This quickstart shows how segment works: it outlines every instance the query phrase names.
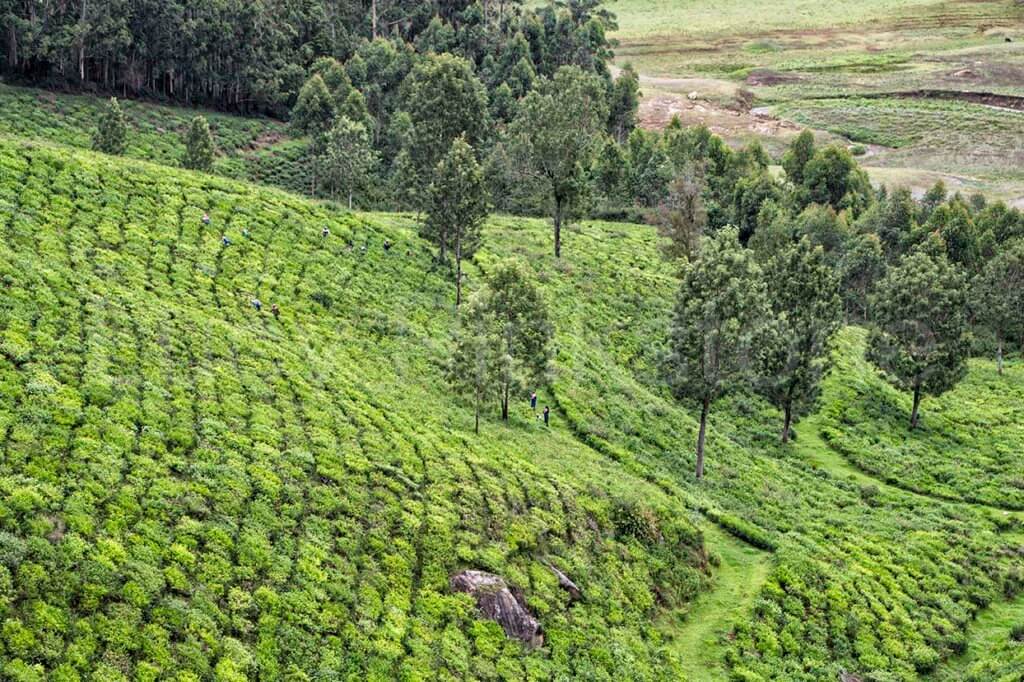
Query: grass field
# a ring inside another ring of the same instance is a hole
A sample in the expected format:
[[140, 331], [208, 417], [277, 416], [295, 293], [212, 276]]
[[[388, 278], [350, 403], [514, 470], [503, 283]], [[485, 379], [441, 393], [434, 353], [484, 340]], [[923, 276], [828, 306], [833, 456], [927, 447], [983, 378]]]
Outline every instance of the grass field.
[[[938, 90], [1024, 97], [1024, 7], [1009, 0], [891, 2], [883, 0], [857, 0], [840, 5], [789, 0], [773, 0], [761, 3], [719, 2], [616, 2], [620, 25], [617, 63], [631, 63], [639, 70], [646, 95], [641, 117], [651, 125], [662, 125], [672, 111], [691, 124], [702, 122], [738, 145], [759, 137], [774, 154], [803, 126], [853, 142], [867, 141], [883, 146], [864, 162], [879, 183], [895, 178], [921, 192], [941, 173], [952, 187], [1024, 203], [1024, 181], [1019, 162], [1024, 136], [1024, 113], [990, 108], [951, 99], [862, 99], [866, 96]], [[743, 95], [744, 90], [754, 95], [753, 113]]]

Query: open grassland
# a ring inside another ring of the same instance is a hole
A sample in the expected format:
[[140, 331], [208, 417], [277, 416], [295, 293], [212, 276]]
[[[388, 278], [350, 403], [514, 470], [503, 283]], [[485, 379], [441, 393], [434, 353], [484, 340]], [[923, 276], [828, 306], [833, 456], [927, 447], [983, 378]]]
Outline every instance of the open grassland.
[[[305, 142], [290, 137], [286, 124], [266, 118], [247, 118], [127, 100], [121, 102], [128, 127], [126, 156], [170, 166], [178, 166], [185, 150], [181, 137], [192, 118], [200, 114], [207, 117], [218, 153], [214, 162], [213, 172], [227, 177], [276, 186], [299, 192], [309, 189]], [[105, 99], [88, 96], [77, 96], [0, 84], [0, 132], [20, 137], [41, 139], [86, 149], [91, 147], [93, 133], [105, 105]]]
[[[441, 377], [454, 318], [452, 286], [407, 216], [349, 214], [275, 190], [0, 136], [0, 436], [0, 658], [10, 679], [38, 680], [44, 671], [105, 679], [290, 679], [296, 670], [324, 678], [669, 679], [822, 680], [846, 670], [877, 679], [912, 680], [950, 664], [966, 649], [984, 681], [1014, 674], [1017, 651], [1001, 625], [978, 631], [974, 621], [1022, 591], [1020, 514], [931, 496], [848, 474], [854, 464], [816, 438], [865, 399], [846, 385], [882, 384], [848, 343], [822, 402], [829, 408], [797, 428], [797, 448], [776, 444], [782, 416], [754, 396], [740, 395], [715, 406], [708, 442], [708, 480], [692, 482], [695, 406], [674, 402], [659, 379], [658, 360], [677, 285], [651, 227], [586, 223], [566, 231], [564, 259], [551, 258], [549, 225], [533, 220], [494, 218], [467, 273], [473, 290], [500, 259], [515, 258], [531, 271], [553, 313], [557, 372], [540, 397], [553, 408], [553, 429], [544, 429], [520, 400], [507, 428], [488, 418], [474, 438], [471, 409], [453, 400]], [[448, 593], [447, 576], [463, 566], [498, 571], [517, 587], [546, 630], [546, 645], [530, 652], [478, 617], [468, 599]], [[1018, 401], [976, 363], [970, 382], [991, 386], [983, 412], [973, 402], [949, 403], [950, 422], [926, 419], [927, 431], [905, 436], [902, 410], [886, 417], [887, 439], [919, 438], [919, 468], [941, 472], [948, 462], [928, 448], [950, 441], [956, 424], [1011, 410]], [[586, 599], [572, 604], [547, 566], [550, 562], [581, 584]], [[1006, 649], [973, 648], [975, 632], [1002, 639]], [[850, 437], [871, 437], [859, 422]]]
[[1024, 6], [1009, 0], [966, 0], [910, 2], [863, 0], [840, 3], [811, 3], [798, 0], [772, 0], [764, 3], [658, 2], [617, 2], [620, 27], [617, 63], [632, 63], [641, 74], [646, 97], [640, 114], [646, 125], [661, 126], [677, 113], [688, 124], [704, 123], [736, 145], [760, 138], [774, 155], [803, 126], [853, 142], [869, 142], [884, 146], [863, 161], [877, 182], [896, 179], [921, 192], [940, 175], [950, 186], [967, 191], [983, 191], [995, 197], [1024, 202], [1024, 180], [1019, 169], [1024, 130], [1023, 100], [1008, 102], [1019, 111], [984, 107], [977, 100], [888, 98], [866, 99], [887, 95], [948, 91], [970, 97], [980, 93], [1024, 98]]

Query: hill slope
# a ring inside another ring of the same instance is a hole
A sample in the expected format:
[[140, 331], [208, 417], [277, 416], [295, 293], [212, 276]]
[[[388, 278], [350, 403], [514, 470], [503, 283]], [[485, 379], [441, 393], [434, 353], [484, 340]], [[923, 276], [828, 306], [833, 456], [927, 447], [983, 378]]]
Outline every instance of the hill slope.
[[[440, 378], [453, 318], [451, 290], [408, 217], [339, 215], [287, 193], [0, 136], [0, 430], [3, 440], [0, 474], [0, 656], [11, 679], [39, 679], [43, 670], [106, 679], [245, 678], [492, 678], [679, 679], [687, 669], [693, 679], [834, 680], [842, 669], [876, 680], [911, 680], [950, 663], [972, 641], [974, 616], [1021, 590], [1019, 515], [871, 482], [817, 437], [841, 432], [857, 443], [870, 436], [861, 420], [840, 420], [861, 398], [847, 383], [880, 389], [881, 379], [855, 359], [857, 331], [844, 332], [839, 351], [847, 360], [826, 387], [823, 412], [798, 427], [798, 448], [777, 446], [778, 413], [753, 396], [738, 396], [712, 411], [707, 481], [691, 482], [694, 409], [667, 396], [656, 367], [676, 284], [651, 228], [584, 223], [566, 234], [566, 259], [551, 259], [547, 225], [504, 217], [487, 226], [486, 246], [466, 269], [473, 289], [499, 258], [515, 257], [531, 269], [553, 311], [559, 371], [540, 397], [554, 406], [553, 428], [545, 431], [521, 403], [507, 428], [489, 420], [474, 438], [471, 412], [452, 398]], [[546, 630], [545, 646], [529, 651], [477, 616], [470, 600], [447, 590], [448, 575], [466, 566], [499, 572], [518, 588]], [[1014, 674], [1020, 658], [999, 625], [1007, 651], [983, 649], [969, 662], [980, 680]], [[722, 547], [725, 592], [714, 593], [713, 564], [693, 521], [710, 522], [766, 552], [750, 559], [718, 530], [708, 534], [712, 556]], [[921, 446], [920, 467], [944, 466], [939, 450], [948, 435], [931, 434]], [[587, 599], [572, 605], [546, 564], [556, 565], [580, 585]], [[755, 597], [736, 587], [765, 580]], [[693, 636], [705, 642], [695, 665]], [[266, 310], [281, 305], [280, 321]]]
[[[480, 438], [471, 438], [469, 412], [450, 403], [439, 368], [451, 321], [448, 286], [429, 270], [429, 253], [409, 233], [334, 214], [292, 196], [151, 166], [0, 138], [2, 245], [0, 249], [0, 430], [3, 440], [0, 474], [0, 638], [6, 678], [37, 679], [33, 670], [96, 673], [103, 679], [189, 677], [282, 679], [297, 671], [329, 678], [352, 675], [374, 679], [610, 677], [625, 665], [634, 679], [674, 678], [674, 661], [650, 622], [657, 608], [683, 605], [709, 578], [700, 536], [674, 498], [577, 442], [563, 429], [544, 430], [520, 408], [510, 429], [488, 425]], [[450, 595], [447, 576], [463, 566], [495, 571], [521, 590], [546, 631], [545, 648], [528, 654], [494, 624], [478, 620], [468, 597]], [[624, 513], [657, 525], [659, 542], [636, 540], [622, 530]], [[587, 600], [573, 606], [546, 564], [557, 566], [581, 585]], [[387, 254], [380, 246], [385, 234], [398, 244]], [[266, 312], [272, 302], [283, 309], [279, 322]], [[253, 296], [266, 302], [262, 315], [249, 306]]]

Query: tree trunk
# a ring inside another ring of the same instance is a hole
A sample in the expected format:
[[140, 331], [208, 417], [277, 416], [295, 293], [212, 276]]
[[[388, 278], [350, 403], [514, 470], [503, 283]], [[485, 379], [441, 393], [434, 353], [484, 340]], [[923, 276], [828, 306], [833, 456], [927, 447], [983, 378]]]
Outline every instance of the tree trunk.
[[917, 428], [919, 419], [919, 410], [921, 399], [921, 389], [920, 385], [915, 385], [913, 399], [913, 404], [910, 427], [912, 431]]
[[372, 0], [371, 5], [371, 12], [372, 34], [372, 39], [376, 39], [378, 35], [377, 30], [378, 23], [377, 6], [377, 0]]
[[789, 443], [792, 415], [792, 401], [788, 399], [784, 406], [784, 424], [781, 436], [781, 441], [783, 445]]
[[474, 431], [477, 435], [479, 434], [480, 412], [480, 402], [479, 397], [475, 402], [475, 427]]
[[704, 475], [704, 451], [706, 431], [706, 426], [710, 405], [710, 396], [705, 395], [703, 402], [697, 445], [696, 479], [701, 480]]
[[9, 66], [12, 71], [16, 71], [18, 64], [18, 40], [17, 33], [13, 24], [13, 23], [9, 26], [8, 35], [8, 58]]
[[1003, 341], [1001, 335], [997, 341], [997, 364], [998, 374], [1002, 376], [1004, 367], [1003, 360]]
[[461, 262], [462, 258], [461, 245], [461, 230], [456, 230], [456, 251], [455, 255], [456, 263], [456, 289], [457, 293], [456, 302], [457, 307], [461, 305], [461, 287], [462, 283], [461, 274]]
[[561, 254], [561, 229], [563, 217], [563, 201], [557, 197], [555, 201], [554, 226], [554, 253], [556, 258], [560, 258]]
[[502, 420], [507, 422], [509, 418], [509, 384], [506, 380], [503, 387], [502, 406]]
[[[80, 81], [84, 83], [85, 79], [85, 37], [84, 33], [79, 36], [79, 45], [78, 56]], [[84, 32], [87, 13], [87, 0], [82, 0], [80, 19], [81, 28]]]
[[351, 190], [350, 190], [348, 194], [348, 208], [350, 212], [352, 210], [353, 202], [353, 194]]

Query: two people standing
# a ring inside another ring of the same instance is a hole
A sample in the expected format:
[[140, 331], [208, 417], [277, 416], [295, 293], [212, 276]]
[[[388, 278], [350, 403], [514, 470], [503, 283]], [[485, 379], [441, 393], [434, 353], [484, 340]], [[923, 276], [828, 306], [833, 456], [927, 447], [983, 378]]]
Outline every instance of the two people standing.
[[[530, 405], [532, 410], [536, 413], [537, 405], [537, 394], [535, 391], [531, 393], [530, 400]], [[550, 408], [547, 406], [545, 406], [542, 414], [545, 426], [549, 425], [550, 412]], [[537, 419], [541, 418], [539, 415]]]

